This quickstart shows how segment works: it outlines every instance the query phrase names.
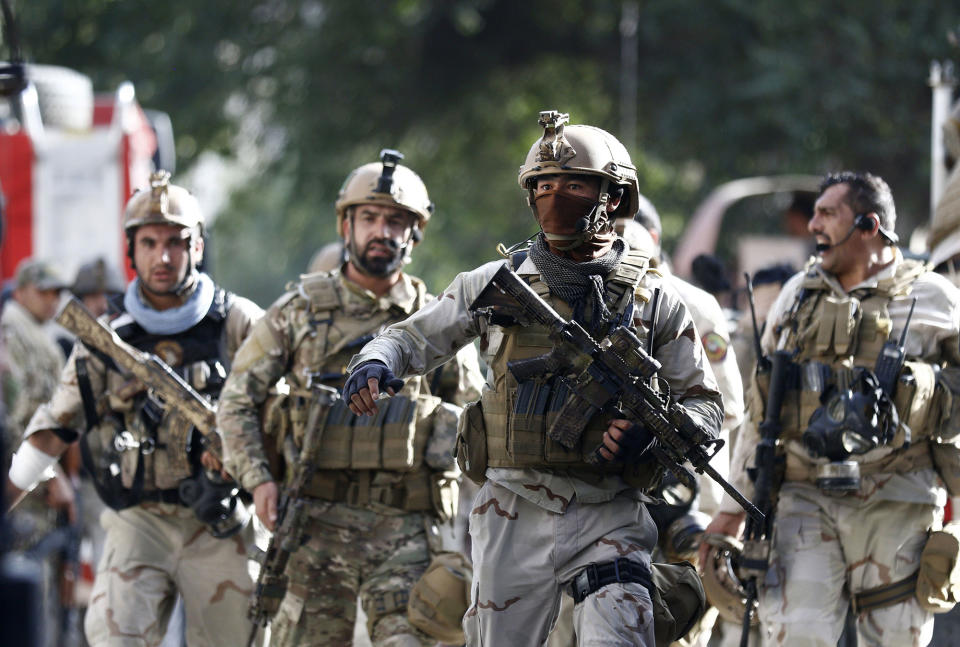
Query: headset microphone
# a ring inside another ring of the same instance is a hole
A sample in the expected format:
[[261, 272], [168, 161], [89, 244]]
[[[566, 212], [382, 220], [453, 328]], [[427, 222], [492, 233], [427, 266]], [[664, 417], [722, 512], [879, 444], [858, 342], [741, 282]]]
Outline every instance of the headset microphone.
[[833, 248], [841, 246], [848, 240], [857, 229], [865, 231], [872, 231], [874, 228], [874, 221], [867, 216], [867, 214], [856, 214], [853, 224], [848, 232], [842, 240], [834, 244], [822, 243], [817, 243], [814, 247], [819, 254]]

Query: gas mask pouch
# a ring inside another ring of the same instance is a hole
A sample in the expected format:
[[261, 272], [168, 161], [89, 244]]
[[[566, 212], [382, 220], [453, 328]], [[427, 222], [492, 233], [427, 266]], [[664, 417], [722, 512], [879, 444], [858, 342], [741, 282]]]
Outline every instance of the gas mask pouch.
[[193, 510], [199, 520], [208, 526], [212, 535], [219, 539], [231, 537], [242, 529], [250, 516], [239, 498], [239, 488], [235, 482], [222, 480], [218, 475], [211, 477], [204, 469], [199, 469], [194, 476], [182, 480], [177, 489], [182, 502]]

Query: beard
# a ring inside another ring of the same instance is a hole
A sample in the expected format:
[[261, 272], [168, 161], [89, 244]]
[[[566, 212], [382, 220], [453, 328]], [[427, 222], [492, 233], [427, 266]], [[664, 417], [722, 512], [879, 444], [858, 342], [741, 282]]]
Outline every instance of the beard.
[[[356, 253], [356, 241], [351, 241], [350, 250], [352, 259], [360, 271], [371, 276], [382, 278], [390, 275], [402, 267], [405, 253], [405, 249], [390, 239], [375, 239], [367, 243], [361, 253]], [[371, 247], [375, 244], [383, 246], [391, 250], [392, 254], [388, 256], [375, 256], [371, 254]]]

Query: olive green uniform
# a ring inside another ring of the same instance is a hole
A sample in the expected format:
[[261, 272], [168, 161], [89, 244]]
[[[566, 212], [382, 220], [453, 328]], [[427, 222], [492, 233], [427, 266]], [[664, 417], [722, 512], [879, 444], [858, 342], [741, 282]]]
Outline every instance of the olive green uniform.
[[[424, 523], [440, 514], [454, 494], [442, 485], [450, 474], [458, 408], [441, 400], [462, 404], [478, 396], [482, 378], [472, 347], [438, 375], [409, 379], [398, 395], [381, 404], [381, 416], [357, 418], [340, 401], [325, 413], [317, 469], [307, 488], [307, 542], [293, 554], [287, 566], [290, 584], [271, 625], [272, 645], [348, 645], [352, 641], [357, 596], [366, 614], [374, 645], [421, 645], [435, 642], [411, 626], [406, 617], [406, 595], [430, 562]], [[387, 295], [379, 298], [335, 272], [304, 275], [296, 287], [276, 301], [241, 349], [223, 392], [217, 420], [224, 437], [227, 468], [247, 490], [281, 477], [274, 455], [282, 454], [289, 437], [300, 447], [313, 398], [309, 380], [338, 388], [343, 385], [347, 361], [373, 334], [418, 310], [429, 298], [421, 281], [403, 274]]]

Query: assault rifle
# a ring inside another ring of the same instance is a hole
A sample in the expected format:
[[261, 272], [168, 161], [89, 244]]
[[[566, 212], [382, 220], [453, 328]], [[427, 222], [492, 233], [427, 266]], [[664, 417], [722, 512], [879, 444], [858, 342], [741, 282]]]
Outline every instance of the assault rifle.
[[140, 350], [125, 342], [110, 327], [99, 321], [75, 298], [71, 297], [61, 308], [56, 317], [57, 322], [72, 333], [82, 342], [100, 356], [108, 358], [121, 370], [129, 373], [148, 388], [152, 396], [159, 400], [163, 406], [174, 409], [184, 416], [202, 435], [204, 448], [221, 461], [221, 440], [216, 432], [216, 410], [210, 402], [197, 392], [168, 365], [155, 355]]
[[319, 455], [324, 425], [320, 424], [322, 414], [326, 414], [341, 397], [337, 389], [314, 382], [310, 386], [317, 394], [312, 401], [301, 449], [298, 454], [291, 434], [285, 437], [285, 454], [291, 467], [290, 477], [279, 502], [276, 527], [268, 546], [248, 608], [248, 616], [253, 624], [247, 647], [254, 645], [259, 630], [276, 612], [287, 590], [288, 578], [285, 572], [290, 557], [309, 538], [303, 533], [307, 520], [307, 510], [304, 498], [305, 489], [314, 473]]
[[[574, 446], [582, 429], [563, 428], [563, 420], [575, 416], [582, 419], [602, 410], [615, 411], [627, 418], [639, 421], [659, 440], [650, 450], [653, 456], [683, 483], [694, 487], [692, 475], [682, 466], [688, 460], [697, 472], [709, 475], [751, 516], [761, 523], [764, 515], [708, 463], [712, 457], [703, 447], [712, 445], [719, 450], [723, 441], [709, 438], [681, 405], [670, 401], [669, 394], [657, 392], [648, 381], [660, 370], [660, 363], [643, 349], [641, 341], [627, 327], [621, 326], [598, 344], [578, 322], [565, 320], [514, 272], [504, 265], [498, 271], [471, 306], [470, 310], [496, 324], [543, 325], [555, 347], [544, 356], [508, 362], [508, 367], [518, 381], [551, 373], [560, 376], [571, 391], [571, 397], [557, 416], [562, 428], [550, 430], [550, 436], [568, 447]], [[602, 462], [598, 447], [592, 454], [591, 462]]]

